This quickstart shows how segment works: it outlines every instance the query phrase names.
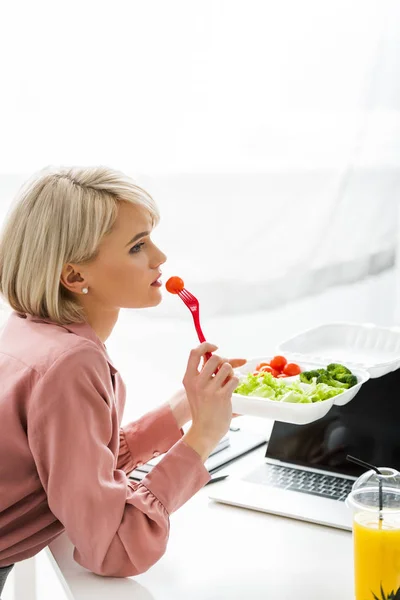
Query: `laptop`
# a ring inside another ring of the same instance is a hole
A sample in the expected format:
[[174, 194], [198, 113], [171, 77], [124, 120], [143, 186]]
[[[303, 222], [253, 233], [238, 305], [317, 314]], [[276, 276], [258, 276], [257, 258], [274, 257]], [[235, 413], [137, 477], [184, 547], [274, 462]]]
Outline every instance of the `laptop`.
[[306, 425], [295, 425], [275, 421], [262, 463], [240, 478], [228, 480], [212, 486], [208, 495], [213, 500], [229, 504], [342, 529], [350, 530], [352, 514], [344, 502], [354, 482], [362, 474], [363, 469], [345, 459], [350, 454], [379, 467], [392, 467], [400, 471], [400, 369], [366, 382], [352, 401], [341, 407], [334, 405], [325, 417]]

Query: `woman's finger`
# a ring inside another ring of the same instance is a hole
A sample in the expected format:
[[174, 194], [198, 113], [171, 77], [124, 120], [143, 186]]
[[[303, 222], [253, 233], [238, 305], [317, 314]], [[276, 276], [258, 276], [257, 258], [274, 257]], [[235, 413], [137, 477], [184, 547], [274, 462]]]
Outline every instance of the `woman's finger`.
[[201, 374], [205, 379], [211, 378], [211, 377], [218, 367], [222, 362], [222, 358], [216, 355], [212, 355], [207, 361], [203, 367]]
[[207, 342], [204, 342], [190, 352], [186, 373], [189, 375], [198, 375], [198, 369], [201, 358], [205, 355], [206, 352], [211, 352], [215, 351], [218, 347], [214, 345]]
[[221, 386], [225, 384], [226, 380], [233, 376], [234, 375], [232, 367], [228, 362], [223, 362], [220, 366], [215, 376], [214, 381], [217, 385]]
[[237, 368], [246, 364], [247, 360], [243, 358], [235, 358], [227, 360], [232, 367], [233, 368]]
[[238, 385], [239, 383], [239, 378], [235, 376], [229, 378], [227, 382], [224, 386], [224, 388], [232, 394]]

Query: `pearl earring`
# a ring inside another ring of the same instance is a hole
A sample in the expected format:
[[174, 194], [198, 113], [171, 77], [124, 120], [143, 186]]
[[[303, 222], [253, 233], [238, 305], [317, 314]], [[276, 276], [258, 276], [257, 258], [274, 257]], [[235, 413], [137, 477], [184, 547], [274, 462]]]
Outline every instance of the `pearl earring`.
[[88, 289], [89, 288], [86, 287], [82, 288], [82, 292], [83, 294], [87, 294], [88, 293]]

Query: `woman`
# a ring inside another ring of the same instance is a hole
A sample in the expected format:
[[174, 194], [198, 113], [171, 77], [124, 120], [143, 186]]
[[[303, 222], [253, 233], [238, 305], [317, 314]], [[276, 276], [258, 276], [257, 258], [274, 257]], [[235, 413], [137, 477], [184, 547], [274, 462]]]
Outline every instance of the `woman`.
[[[169, 530], [169, 517], [210, 479], [203, 463], [228, 429], [231, 418], [231, 395], [238, 382], [232, 370], [246, 361], [239, 359], [226, 361], [215, 354], [198, 370], [204, 355], [218, 348], [206, 342], [191, 351], [183, 381], [185, 387], [167, 403], [120, 429], [125, 400], [125, 387], [104, 346], [116, 323], [120, 309], [156, 306], [161, 300], [160, 268], [167, 258], [151, 241], [151, 232], [159, 217], [153, 199], [128, 177], [106, 168], [75, 168], [44, 171], [25, 187], [7, 219], [0, 242], [0, 292], [14, 310], [0, 335], [0, 366], [1, 378], [0, 407], [0, 580], [5, 578], [14, 563], [35, 555], [65, 530], [75, 547], [74, 560], [97, 574], [123, 577], [143, 573], [165, 553]], [[139, 484], [127, 479], [127, 473], [162, 452], [166, 455]], [[191, 419], [191, 426], [184, 435], [181, 427]]]

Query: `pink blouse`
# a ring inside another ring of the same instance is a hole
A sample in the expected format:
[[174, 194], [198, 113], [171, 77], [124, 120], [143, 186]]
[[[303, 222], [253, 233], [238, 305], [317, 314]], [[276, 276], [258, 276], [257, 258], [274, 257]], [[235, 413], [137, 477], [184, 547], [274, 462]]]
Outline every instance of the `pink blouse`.
[[[125, 399], [125, 389], [122, 379], [108, 357], [105, 347], [88, 324], [59, 325], [39, 318], [12, 313], [0, 335], [0, 567], [28, 558], [36, 554], [65, 530], [75, 547], [74, 558], [79, 564], [100, 575], [126, 577], [144, 572], [164, 554], [169, 536], [169, 516], [195, 494], [210, 478], [198, 454], [181, 439], [182, 434], [168, 404], [121, 428]], [[140, 483], [132, 482], [126, 475], [138, 465], [165, 451], [165, 456]]]

